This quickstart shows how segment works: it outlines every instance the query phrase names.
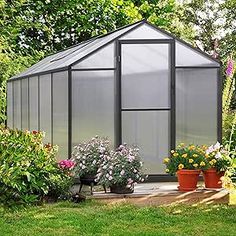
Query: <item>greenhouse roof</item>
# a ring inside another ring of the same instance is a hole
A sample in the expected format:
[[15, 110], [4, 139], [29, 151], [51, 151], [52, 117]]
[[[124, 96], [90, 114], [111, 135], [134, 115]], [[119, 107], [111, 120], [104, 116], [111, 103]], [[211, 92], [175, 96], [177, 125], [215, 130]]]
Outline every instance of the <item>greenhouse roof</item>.
[[[165, 31], [149, 23], [145, 20], [143, 20], [135, 23], [118, 29], [107, 34], [92, 38], [89, 40], [80, 43], [76, 45], [54, 54], [48, 56], [21, 73], [11, 78], [12, 79], [22, 78], [32, 76], [58, 71], [66, 70], [70, 66], [75, 64], [82, 60], [89, 55], [115, 40], [129, 34], [129, 33], [134, 31], [142, 26], [147, 28], [148, 26], [149, 30], [158, 33], [158, 37], [164, 39], [175, 39], [177, 44], [176, 49], [176, 57], [177, 63], [181, 64], [181, 60], [182, 59], [178, 60], [178, 54], [183, 54], [182, 57], [198, 57], [198, 60], [202, 60], [204, 65], [210, 65], [213, 67], [219, 67], [220, 63], [215, 59], [211, 57], [207, 54], [193, 47], [189, 44]], [[143, 37], [148, 37], [147, 35], [143, 35]], [[142, 31], [138, 34], [142, 35]]]

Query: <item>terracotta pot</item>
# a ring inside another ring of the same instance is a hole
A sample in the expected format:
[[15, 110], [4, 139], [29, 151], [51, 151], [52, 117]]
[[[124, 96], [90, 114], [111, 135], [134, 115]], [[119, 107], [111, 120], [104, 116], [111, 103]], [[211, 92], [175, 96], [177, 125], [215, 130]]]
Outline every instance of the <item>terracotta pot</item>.
[[213, 168], [203, 171], [203, 175], [206, 189], [207, 188], [222, 188], [222, 180], [221, 182], [220, 178], [225, 175], [223, 174], [226, 172], [216, 172], [218, 171], [214, 168]]
[[179, 185], [178, 187], [179, 191], [192, 191], [197, 189], [197, 184], [200, 172], [202, 171], [198, 170], [189, 170], [183, 169], [178, 171], [177, 170], [177, 174]]
[[110, 191], [111, 193], [124, 194], [130, 194], [134, 192], [134, 187], [133, 185], [127, 186], [114, 185], [110, 186]]

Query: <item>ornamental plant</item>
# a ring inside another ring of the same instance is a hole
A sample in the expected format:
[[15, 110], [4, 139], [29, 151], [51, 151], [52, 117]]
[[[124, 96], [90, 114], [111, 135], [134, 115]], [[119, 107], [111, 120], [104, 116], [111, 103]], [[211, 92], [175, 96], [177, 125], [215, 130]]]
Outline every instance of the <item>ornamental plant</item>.
[[205, 152], [206, 161], [206, 164], [203, 169], [205, 170], [207, 169], [214, 168], [219, 172], [226, 171], [229, 166], [230, 168], [231, 163], [231, 159], [228, 151], [224, 150], [222, 146], [218, 141], [215, 145], [212, 145], [207, 148]]
[[41, 201], [46, 195], [52, 195], [58, 197], [70, 188], [72, 179], [68, 172], [59, 167], [55, 157], [58, 147], [43, 143], [44, 133], [35, 131], [32, 132], [28, 131], [13, 130], [0, 126], [0, 202], [9, 206], [19, 204], [32, 204]]
[[145, 178], [142, 170], [143, 164], [140, 155], [138, 147], [130, 147], [125, 144], [120, 146], [117, 150], [111, 152], [110, 156], [104, 156], [103, 161], [98, 171], [96, 181], [103, 185], [109, 187], [115, 185], [124, 187], [128, 185], [132, 185], [138, 182], [143, 182]]
[[74, 147], [72, 154], [72, 160], [74, 161], [75, 165], [75, 172], [76, 176], [81, 177], [82, 177], [86, 175], [95, 176], [99, 167], [103, 161], [105, 157], [110, 155], [110, 143], [108, 139], [97, 136], [86, 142], [81, 143]]
[[163, 162], [166, 166], [166, 172], [171, 174], [175, 174], [178, 170], [184, 169], [191, 170], [195, 170], [202, 169], [206, 164], [205, 155], [205, 151], [203, 146], [196, 146], [192, 144], [190, 145], [185, 145], [184, 143], [180, 143], [182, 144], [178, 145], [176, 150], [171, 150], [170, 157], [168, 157], [164, 158]]

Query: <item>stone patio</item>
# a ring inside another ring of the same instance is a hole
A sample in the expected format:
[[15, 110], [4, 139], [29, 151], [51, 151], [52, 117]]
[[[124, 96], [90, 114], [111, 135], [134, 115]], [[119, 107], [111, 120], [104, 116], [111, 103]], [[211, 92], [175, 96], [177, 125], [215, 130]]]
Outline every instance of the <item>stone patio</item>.
[[[112, 204], [124, 202], [130, 203], [138, 205], [163, 205], [176, 203], [195, 204], [201, 204], [224, 203], [228, 203], [229, 200], [228, 191], [223, 189], [205, 189], [201, 183], [196, 191], [186, 192], [181, 192], [177, 190], [178, 183], [174, 182], [167, 182], [163, 183], [144, 183], [136, 185], [133, 194], [116, 194], [102, 191], [100, 187], [94, 187], [94, 195], [89, 195], [86, 190], [87, 199], [95, 199], [101, 201], [105, 203]], [[75, 192], [79, 187], [74, 187]], [[88, 190], [87, 186], [82, 188]]]

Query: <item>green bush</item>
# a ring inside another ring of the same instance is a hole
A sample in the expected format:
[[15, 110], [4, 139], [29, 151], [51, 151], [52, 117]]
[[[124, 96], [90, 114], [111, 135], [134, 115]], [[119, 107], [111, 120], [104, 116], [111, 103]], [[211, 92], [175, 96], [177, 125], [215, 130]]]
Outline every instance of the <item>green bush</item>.
[[57, 151], [57, 147], [49, 144], [45, 145], [43, 143], [43, 133], [35, 131], [32, 132], [8, 129], [1, 126], [0, 129], [0, 199], [1, 203], [9, 205], [16, 204], [32, 204], [43, 200], [46, 195], [57, 197], [67, 191], [71, 185], [72, 178], [69, 173], [68, 169], [60, 168], [55, 158], [55, 155]]

